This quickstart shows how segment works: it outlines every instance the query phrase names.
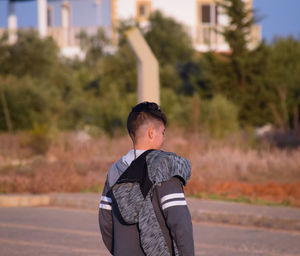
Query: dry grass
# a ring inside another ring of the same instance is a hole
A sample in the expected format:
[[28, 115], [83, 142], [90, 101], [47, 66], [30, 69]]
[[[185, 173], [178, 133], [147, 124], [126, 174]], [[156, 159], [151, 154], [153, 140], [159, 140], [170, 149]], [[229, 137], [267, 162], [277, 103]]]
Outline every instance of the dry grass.
[[[186, 193], [199, 195], [203, 193], [219, 194], [229, 198], [235, 198], [241, 196], [246, 196], [252, 200], [261, 199], [277, 202], [288, 201], [293, 205], [300, 205], [300, 149], [292, 151], [266, 148], [262, 150], [250, 149], [239, 143], [227, 142], [215, 142], [200, 134], [187, 133], [170, 127], [167, 132], [164, 150], [171, 151], [190, 159], [192, 166], [192, 178], [186, 189]], [[11, 135], [4, 134], [0, 135], [0, 191], [4, 193], [27, 192], [36, 193], [53, 192], [98, 191], [103, 186], [109, 166], [117, 160], [131, 148], [131, 142], [127, 136], [112, 139], [102, 136], [85, 140], [75, 133], [60, 133], [53, 138], [51, 146], [46, 156], [33, 156], [29, 148], [22, 146], [22, 138], [25, 134]]]
[[74, 133], [58, 134], [52, 141], [52, 145], [45, 156], [31, 156], [29, 157], [31, 150], [20, 146], [19, 139], [24, 135], [0, 135], [0, 191], [3, 193], [28, 192], [35, 193], [58, 192], [75, 192], [87, 190], [97, 191], [103, 186], [109, 166], [121, 155], [130, 148], [129, 139], [125, 137], [112, 140], [104, 136], [83, 141], [80, 137]]
[[253, 149], [242, 146], [237, 143], [227, 142], [220, 143], [209, 140], [199, 134], [187, 134], [177, 131], [177, 134], [171, 133], [170, 137], [165, 146], [166, 150], [172, 150], [181, 155], [185, 156], [191, 161], [192, 167], [192, 178], [187, 187], [186, 192], [193, 195], [210, 194], [217, 194], [221, 195], [225, 198], [237, 198], [244, 195], [252, 201], [259, 199], [280, 203], [281, 202], [289, 202], [291, 205], [300, 206], [300, 149], [294, 150], [280, 150], [275, 148]]

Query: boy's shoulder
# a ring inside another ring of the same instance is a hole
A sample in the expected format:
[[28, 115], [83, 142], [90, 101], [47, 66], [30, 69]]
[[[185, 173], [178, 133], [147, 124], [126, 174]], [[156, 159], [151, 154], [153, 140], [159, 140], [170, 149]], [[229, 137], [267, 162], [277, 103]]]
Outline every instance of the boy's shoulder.
[[137, 157], [137, 158], [145, 152], [145, 150], [136, 150], [136, 152], [133, 151], [135, 150], [130, 150], [126, 153], [128, 154], [123, 155], [120, 159], [111, 165], [108, 171], [107, 178], [108, 183], [111, 188], [116, 182], [123, 172], [129, 167], [133, 160]]
[[127, 168], [127, 166], [122, 160], [122, 158], [120, 158], [120, 159], [111, 165], [108, 171], [107, 176], [107, 184], [111, 187], [115, 184], [118, 179], [123, 171]]

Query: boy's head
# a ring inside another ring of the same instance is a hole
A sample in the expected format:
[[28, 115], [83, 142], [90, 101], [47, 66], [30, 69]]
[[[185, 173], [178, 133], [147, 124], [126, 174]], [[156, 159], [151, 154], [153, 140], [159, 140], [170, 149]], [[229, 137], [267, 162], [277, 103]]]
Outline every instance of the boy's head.
[[139, 149], [160, 149], [163, 143], [165, 127], [167, 122], [167, 119], [165, 115], [157, 104], [152, 102], [143, 102], [133, 107], [130, 113], [127, 120], [127, 126], [128, 132], [135, 146]]

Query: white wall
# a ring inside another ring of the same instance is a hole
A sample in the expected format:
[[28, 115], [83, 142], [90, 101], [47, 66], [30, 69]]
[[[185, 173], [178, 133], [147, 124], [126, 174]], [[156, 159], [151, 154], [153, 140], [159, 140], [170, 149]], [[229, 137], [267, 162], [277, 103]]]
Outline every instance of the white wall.
[[196, 20], [197, 14], [196, 16], [197, 8], [197, 0], [152, 0], [152, 8], [161, 10], [165, 14], [168, 16], [172, 16], [174, 18], [178, 21], [188, 26], [195, 26], [196, 24]]
[[120, 20], [132, 18], [135, 18], [136, 12], [136, 0], [117, 0], [116, 3], [117, 15], [117, 19]]
[[[163, 12], [166, 16], [170, 16], [174, 18], [185, 26], [188, 32], [194, 41], [195, 47], [198, 51], [207, 51], [212, 47], [217, 50], [224, 51], [228, 51], [228, 44], [224, 43], [213, 46], [203, 45], [195, 42], [197, 33], [197, 19], [198, 15], [197, 13], [198, 5], [197, 0], [151, 0], [151, 5], [152, 11], [159, 10]], [[135, 19], [136, 15], [136, 0], [117, 0], [117, 19], [127, 19], [131, 18]], [[229, 21], [227, 16], [223, 14], [218, 14], [220, 15], [218, 19], [220, 25], [227, 25]], [[250, 1], [246, 0], [244, 1]]]
[[[189, 26], [195, 26], [196, 22], [196, 6], [197, 0], [152, 0], [152, 11], [158, 9], [168, 16], [171, 16], [176, 19], [176, 20]], [[122, 19], [135, 18], [136, 14], [136, 0], [117, 0], [117, 13], [118, 19]]]
[[[165, 15], [170, 16], [174, 18], [179, 22], [186, 26], [188, 33], [193, 37], [195, 37], [195, 29], [197, 21], [197, 0], [151, 0], [151, 7], [152, 11], [158, 10], [162, 11]], [[136, 15], [136, 0], [117, 0], [117, 18], [119, 20], [132, 18], [135, 19]]]

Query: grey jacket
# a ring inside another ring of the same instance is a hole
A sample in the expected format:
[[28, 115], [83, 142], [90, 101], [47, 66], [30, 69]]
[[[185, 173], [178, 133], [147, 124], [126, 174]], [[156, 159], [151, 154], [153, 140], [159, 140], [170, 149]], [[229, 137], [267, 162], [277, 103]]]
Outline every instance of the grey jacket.
[[119, 161], [110, 168], [100, 204], [99, 209], [99, 222], [103, 240], [108, 250], [115, 256], [138, 255], [194, 255], [194, 250], [192, 226], [190, 214], [185, 201], [182, 185], [185, 185], [190, 176], [190, 166], [187, 160], [172, 153], [157, 151], [147, 151], [139, 157], [128, 166], [121, 161]]

